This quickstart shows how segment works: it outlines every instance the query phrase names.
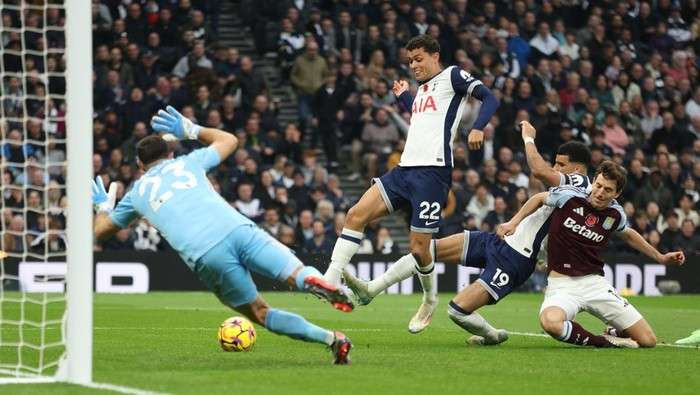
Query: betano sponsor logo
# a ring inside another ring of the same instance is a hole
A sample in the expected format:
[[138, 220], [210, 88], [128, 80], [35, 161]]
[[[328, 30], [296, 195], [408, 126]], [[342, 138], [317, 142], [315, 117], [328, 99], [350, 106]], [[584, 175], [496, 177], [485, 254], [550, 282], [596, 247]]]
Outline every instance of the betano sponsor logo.
[[564, 227], [570, 229], [574, 232], [588, 239], [598, 243], [604, 241], [604, 236], [599, 234], [596, 232], [591, 230], [585, 226], [577, 224], [575, 220], [570, 217], [567, 217], [564, 222]]

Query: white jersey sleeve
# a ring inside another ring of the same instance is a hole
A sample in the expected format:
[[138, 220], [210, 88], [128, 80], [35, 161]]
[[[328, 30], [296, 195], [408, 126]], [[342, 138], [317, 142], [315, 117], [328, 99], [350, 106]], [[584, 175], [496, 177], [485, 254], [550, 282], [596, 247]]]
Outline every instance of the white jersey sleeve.
[[464, 110], [464, 104], [473, 91], [475, 87], [483, 84], [468, 73], [454, 66], [450, 66], [432, 78], [419, 86], [411, 108], [411, 119], [405, 146], [399, 165], [403, 167], [422, 166], [453, 166], [452, 154], [454, 137]]

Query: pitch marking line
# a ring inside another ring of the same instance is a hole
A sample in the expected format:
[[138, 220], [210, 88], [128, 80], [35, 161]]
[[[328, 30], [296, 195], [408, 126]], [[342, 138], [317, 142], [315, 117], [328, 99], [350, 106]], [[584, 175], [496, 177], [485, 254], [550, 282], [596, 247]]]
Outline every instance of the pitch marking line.
[[105, 390], [131, 395], [167, 395], [167, 393], [149, 391], [136, 388], [129, 387], [123, 386], [107, 383], [96, 383], [92, 382], [94, 383], [80, 384], [79, 385], [91, 388]]

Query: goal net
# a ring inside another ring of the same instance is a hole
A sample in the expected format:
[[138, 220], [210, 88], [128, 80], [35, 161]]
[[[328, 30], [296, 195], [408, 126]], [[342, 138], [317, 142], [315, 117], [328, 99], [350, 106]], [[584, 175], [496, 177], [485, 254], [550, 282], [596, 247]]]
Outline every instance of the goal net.
[[[90, 200], [88, 182], [92, 172], [89, 166], [91, 155], [91, 103], [83, 108], [82, 139], [90, 141], [81, 148], [70, 148], [77, 135], [66, 130], [76, 130], [75, 113], [68, 110], [76, 103], [68, 96], [77, 92], [91, 100], [90, 74], [81, 89], [77, 89], [70, 75], [81, 48], [69, 39], [79, 31], [67, 27], [67, 21], [75, 22], [81, 13], [68, 17], [67, 2], [56, 0], [3, 0], [0, 4], [0, 51], [1, 57], [0, 125], [1, 217], [0, 246], [2, 258], [0, 262], [0, 382], [20, 382], [35, 379], [69, 379], [70, 331], [77, 335], [69, 322], [78, 313], [85, 316], [89, 326], [84, 335], [91, 344], [92, 312], [71, 309], [70, 296], [83, 287], [82, 294], [87, 300], [81, 304], [91, 306], [92, 284], [91, 227], [86, 236], [74, 238], [77, 214], [83, 224], [89, 224]], [[88, 272], [88, 283], [71, 283], [70, 263], [75, 261], [71, 250], [78, 249], [86, 259], [82, 264]], [[90, 38], [88, 29], [86, 52], [80, 56], [90, 70]], [[81, 181], [75, 171], [76, 166], [89, 167], [82, 170], [86, 179]], [[86, 9], [89, 29], [89, 3], [80, 1], [80, 6]], [[88, 203], [84, 206], [76, 205], [76, 197]], [[68, 206], [73, 207], [69, 218]], [[88, 344], [85, 352], [92, 352]]]

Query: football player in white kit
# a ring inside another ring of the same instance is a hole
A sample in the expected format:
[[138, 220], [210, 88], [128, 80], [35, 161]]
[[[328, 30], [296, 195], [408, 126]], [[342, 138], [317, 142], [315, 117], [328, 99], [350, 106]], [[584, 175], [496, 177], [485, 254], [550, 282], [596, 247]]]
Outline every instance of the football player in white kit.
[[497, 109], [499, 104], [488, 88], [468, 73], [454, 66], [443, 68], [440, 62], [440, 47], [435, 39], [425, 34], [413, 38], [406, 44], [409, 65], [419, 84], [415, 99], [409, 92], [409, 84], [405, 81], [394, 81], [393, 91], [402, 106], [412, 113], [404, 150], [399, 165], [381, 177], [373, 179], [373, 184], [348, 212], [343, 230], [335, 245], [325, 279], [332, 284], [339, 285], [344, 268], [358, 250], [366, 224], [405, 206], [411, 207], [410, 253], [401, 258], [389, 268], [389, 272], [401, 276], [417, 272], [424, 291], [423, 302], [409, 324], [409, 331], [416, 334], [429, 324], [438, 301], [433, 261], [430, 249], [432, 234], [438, 231], [441, 214], [451, 185], [452, 155], [453, 140], [467, 100], [472, 97], [483, 102], [468, 138], [469, 149], [479, 149], [483, 141], [483, 129]]
[[[507, 332], [493, 328], [476, 310], [488, 304], [495, 304], [527, 280], [533, 272], [543, 240], [547, 233], [549, 217], [553, 209], [541, 208], [525, 218], [522, 213], [533, 211], [524, 207], [511, 221], [499, 227], [498, 234], [466, 231], [433, 241], [430, 252], [438, 262], [484, 268], [478, 280], [459, 292], [449, 304], [448, 313], [454, 322], [474, 335], [468, 339], [469, 343], [487, 345], [499, 344], [507, 339]], [[552, 168], [540, 155], [534, 143], [536, 131], [529, 122], [523, 121], [521, 125], [527, 160], [532, 173], [547, 186], [571, 185], [590, 190], [590, 182], [586, 175], [591, 151], [582, 143], [570, 142], [560, 146]], [[345, 273], [346, 282], [355, 294], [360, 304], [368, 304], [377, 295], [390, 286], [410, 276], [399, 278], [385, 274], [369, 282], [357, 279], [349, 273]], [[518, 221], [519, 227], [511, 226]]]

